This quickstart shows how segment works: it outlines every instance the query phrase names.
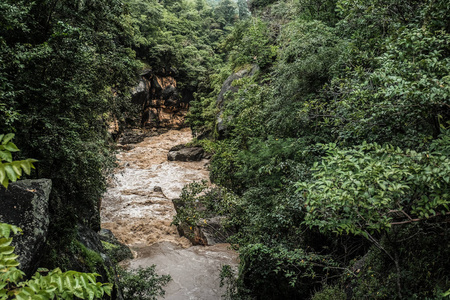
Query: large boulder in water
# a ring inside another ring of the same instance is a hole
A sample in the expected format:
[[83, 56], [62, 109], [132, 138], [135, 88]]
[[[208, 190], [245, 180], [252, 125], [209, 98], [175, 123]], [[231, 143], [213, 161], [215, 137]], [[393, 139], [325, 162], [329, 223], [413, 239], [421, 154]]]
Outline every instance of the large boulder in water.
[[14, 225], [20, 227], [23, 231], [23, 235], [17, 235], [13, 237], [13, 244], [16, 248], [15, 253], [19, 255], [18, 260], [21, 263], [19, 268], [29, 275], [37, 268], [38, 259], [43, 255], [43, 247], [47, 239], [48, 230], [50, 219], [48, 207], [49, 203], [49, 196], [51, 191], [52, 183], [50, 179], [40, 179], [38, 180], [23, 180], [10, 184], [8, 189], [0, 187], [0, 203], [1, 207], [0, 214], [0, 222]]
[[169, 151], [168, 156], [168, 160], [171, 161], [199, 161], [203, 159], [205, 154], [205, 151], [200, 147], [185, 147], [180, 149], [176, 148], [173, 148]]

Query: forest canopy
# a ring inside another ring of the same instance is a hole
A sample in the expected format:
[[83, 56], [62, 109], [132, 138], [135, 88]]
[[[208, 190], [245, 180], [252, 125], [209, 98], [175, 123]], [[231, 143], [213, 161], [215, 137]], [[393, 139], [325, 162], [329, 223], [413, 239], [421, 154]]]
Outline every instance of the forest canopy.
[[[53, 238], [48, 243], [54, 254], [64, 250], [77, 233], [74, 224], [82, 223], [96, 230], [100, 229], [98, 205], [106, 186], [106, 178], [114, 166], [112, 139], [107, 130], [110, 121], [115, 118], [123, 125], [134, 112], [130, 100], [130, 89], [137, 83], [140, 70], [173, 70], [182, 93], [189, 95], [190, 111], [187, 120], [199, 144], [213, 154], [210, 166], [211, 180], [219, 190], [210, 204], [211, 209], [225, 217], [234, 234], [228, 239], [241, 256], [236, 281], [228, 268], [222, 274], [229, 279], [229, 299], [446, 299], [450, 294], [450, 160], [450, 3], [446, 0], [209, 0], [95, 0], [87, 1], [49, 0], [0, 0], [0, 134], [14, 133], [17, 146], [22, 150], [15, 159], [22, 160], [31, 157], [39, 161], [30, 177], [52, 179], [54, 188], [51, 201]], [[51, 268], [63, 263], [63, 259], [54, 260], [44, 258]], [[197, 200], [210, 202], [199, 192]], [[189, 213], [200, 214], [193, 206]]]

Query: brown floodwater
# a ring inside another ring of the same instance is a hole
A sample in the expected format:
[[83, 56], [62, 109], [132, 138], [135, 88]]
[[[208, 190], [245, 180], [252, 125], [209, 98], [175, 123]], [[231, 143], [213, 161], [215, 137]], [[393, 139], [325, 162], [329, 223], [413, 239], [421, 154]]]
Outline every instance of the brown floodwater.
[[130, 150], [120, 152], [117, 156], [119, 166], [102, 201], [101, 214], [102, 228], [110, 229], [119, 240], [131, 248], [135, 258], [124, 263], [129, 268], [147, 267], [156, 264], [158, 274], [170, 274], [173, 280], [165, 287], [166, 293], [165, 299], [173, 300], [196, 299], [210, 300], [220, 299], [225, 290], [220, 287], [219, 273], [222, 266], [226, 264], [237, 266], [237, 254], [229, 249], [229, 244], [219, 244], [212, 246], [194, 246], [184, 237], [180, 237], [175, 226], [171, 224], [175, 211], [172, 200], [179, 197], [183, 186], [194, 181], [208, 180], [209, 174], [207, 168], [208, 160], [203, 160], [199, 162], [175, 162], [167, 160], [167, 153], [171, 147], [189, 142], [192, 138], [190, 129], [181, 130], [172, 130], [160, 135], [146, 138], [141, 143], [130, 145]]

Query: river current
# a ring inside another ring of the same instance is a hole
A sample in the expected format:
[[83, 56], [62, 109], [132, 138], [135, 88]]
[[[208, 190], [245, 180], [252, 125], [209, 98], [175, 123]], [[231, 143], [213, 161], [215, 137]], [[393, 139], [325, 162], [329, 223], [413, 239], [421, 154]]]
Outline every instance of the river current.
[[184, 185], [194, 181], [208, 180], [209, 174], [207, 168], [208, 160], [203, 160], [199, 162], [185, 162], [167, 161], [167, 153], [173, 146], [189, 142], [193, 138], [188, 128], [180, 130], [171, 130], [160, 135], [145, 138], [141, 143], [130, 145], [117, 155], [119, 166], [102, 201], [101, 214], [102, 228], [110, 229], [118, 239], [132, 249], [135, 258], [123, 263], [129, 268], [147, 267], [156, 264], [158, 274], [171, 274], [172, 280], [165, 288], [166, 294], [164, 299], [173, 300], [207, 300], [220, 299], [225, 290], [220, 287], [219, 273], [223, 264], [237, 266], [237, 254], [230, 250], [228, 244], [217, 244], [213, 246], [194, 246], [184, 237], [180, 237], [175, 226], [171, 224], [175, 211], [172, 200], [178, 198]]

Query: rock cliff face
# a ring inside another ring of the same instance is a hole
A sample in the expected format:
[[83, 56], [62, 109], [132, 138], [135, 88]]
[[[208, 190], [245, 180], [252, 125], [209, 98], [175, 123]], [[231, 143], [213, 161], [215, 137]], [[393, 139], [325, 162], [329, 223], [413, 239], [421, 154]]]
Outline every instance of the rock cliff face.
[[47, 238], [48, 230], [50, 219], [48, 208], [49, 200], [52, 184], [51, 180], [47, 179], [41, 179], [37, 180], [24, 180], [10, 184], [9, 189], [0, 188], [0, 201], [1, 205], [0, 216], [0, 222], [11, 224], [20, 227], [23, 231], [23, 235], [17, 235], [13, 237], [13, 244], [16, 248], [15, 252], [19, 255], [20, 269], [29, 274], [33, 272], [36, 267], [36, 263], [42, 254], [44, 244]]
[[[230, 96], [238, 91], [239, 87], [233, 85], [233, 81], [246, 77], [250, 77], [255, 75], [259, 71], [259, 67], [257, 65], [253, 65], [250, 69], [244, 69], [232, 74], [227, 78], [223, 84], [220, 92], [217, 98], [216, 103], [217, 106], [220, 110], [216, 120], [217, 126], [217, 130], [220, 138], [224, 138], [228, 133], [227, 127], [223, 118], [223, 114], [225, 109], [225, 107], [227, 100], [227, 96]], [[233, 118], [230, 115], [229, 118]]]
[[157, 73], [150, 70], [145, 70], [141, 75], [141, 79], [138, 85], [132, 91], [132, 102], [141, 106], [141, 126], [144, 128], [160, 128], [177, 129], [185, 127], [184, 118], [188, 110], [188, 99], [182, 95], [177, 87], [177, 80], [173, 77], [177, 74], [173, 70], [163, 71]]

